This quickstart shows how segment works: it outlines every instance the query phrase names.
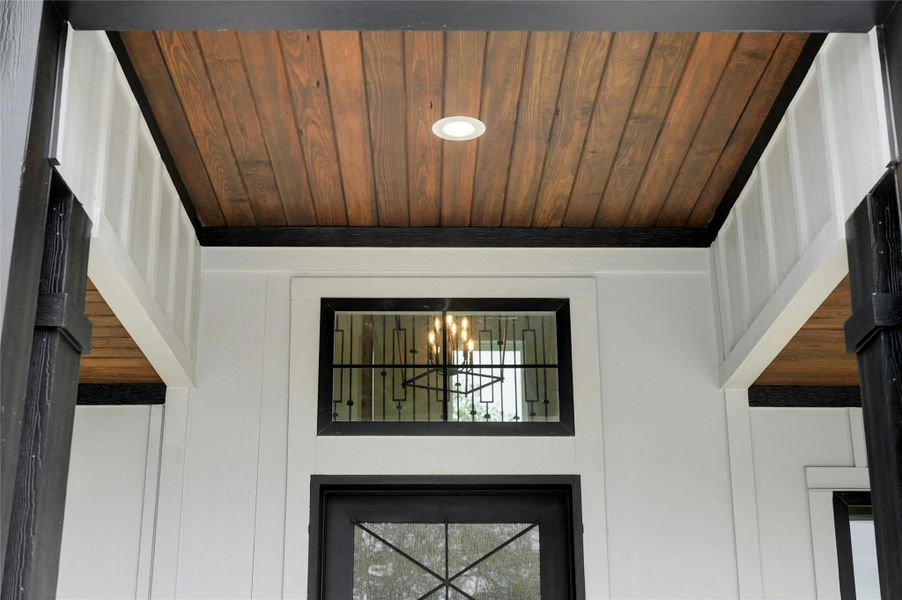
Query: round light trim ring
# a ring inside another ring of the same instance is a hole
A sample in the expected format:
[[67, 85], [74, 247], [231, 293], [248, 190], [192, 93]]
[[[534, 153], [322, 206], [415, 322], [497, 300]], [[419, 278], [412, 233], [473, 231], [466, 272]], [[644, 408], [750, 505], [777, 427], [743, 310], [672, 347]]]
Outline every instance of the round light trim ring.
[[443, 139], [451, 141], [464, 141], [474, 139], [480, 136], [484, 133], [486, 128], [484, 123], [476, 118], [465, 116], [448, 116], [437, 121], [433, 124], [432, 130], [435, 135]]

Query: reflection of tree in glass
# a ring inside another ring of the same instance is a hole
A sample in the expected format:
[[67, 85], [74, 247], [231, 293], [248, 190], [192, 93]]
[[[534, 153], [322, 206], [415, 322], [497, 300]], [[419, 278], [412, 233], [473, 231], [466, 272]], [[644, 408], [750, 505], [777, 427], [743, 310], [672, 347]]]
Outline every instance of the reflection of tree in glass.
[[[530, 524], [448, 524], [448, 572], [450, 576], [462, 573], [451, 582], [474, 598], [490, 600], [532, 600], [540, 597], [539, 530], [537, 526], [509, 542], [513, 538], [528, 528]], [[418, 598], [441, 583], [441, 580], [359, 527], [355, 527], [354, 578], [353, 600], [388, 600]], [[364, 526], [426, 567], [443, 576], [445, 572], [445, 524], [385, 523], [369, 523]], [[445, 591], [441, 590], [429, 598], [445, 598]], [[448, 597], [461, 598], [465, 596], [454, 593]], [[483, 558], [507, 542], [501, 549]]]

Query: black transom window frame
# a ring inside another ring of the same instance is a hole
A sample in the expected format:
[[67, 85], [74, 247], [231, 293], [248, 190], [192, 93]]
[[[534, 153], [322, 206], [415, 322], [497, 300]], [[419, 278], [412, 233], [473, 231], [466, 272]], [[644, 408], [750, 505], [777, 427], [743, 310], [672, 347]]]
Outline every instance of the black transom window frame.
[[[321, 302], [318, 395], [318, 435], [339, 435], [454, 436], [575, 436], [574, 417], [570, 308], [570, 299], [562, 298], [323, 298]], [[349, 421], [333, 420], [332, 381], [335, 313], [344, 311], [402, 312], [407, 311], [516, 311], [529, 312], [533, 311], [554, 312], [556, 325], [559, 410], [559, 422], [528, 422], [400, 421]]]

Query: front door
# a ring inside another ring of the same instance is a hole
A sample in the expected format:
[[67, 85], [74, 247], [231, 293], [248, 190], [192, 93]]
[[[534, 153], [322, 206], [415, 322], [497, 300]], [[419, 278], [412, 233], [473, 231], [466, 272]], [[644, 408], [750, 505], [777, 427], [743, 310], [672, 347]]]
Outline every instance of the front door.
[[380, 485], [376, 480], [365, 486], [327, 486], [320, 491], [319, 534], [312, 565], [318, 575], [311, 597], [362, 600], [442, 599], [552, 600], [582, 597], [582, 587], [576, 564], [582, 548], [574, 533], [573, 485], [544, 483], [493, 485], [483, 481], [454, 484], [454, 478], [435, 478], [433, 483], [398, 482]]

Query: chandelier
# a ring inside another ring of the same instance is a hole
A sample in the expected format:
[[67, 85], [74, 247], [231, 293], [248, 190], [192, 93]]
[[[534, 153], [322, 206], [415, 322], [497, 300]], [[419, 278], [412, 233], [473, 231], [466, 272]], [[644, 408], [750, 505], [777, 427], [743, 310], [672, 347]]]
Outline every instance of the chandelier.
[[[503, 372], [506, 343], [506, 333], [497, 341], [500, 351], [500, 364], [484, 365], [490, 372], [486, 373], [474, 358], [480, 356], [478, 340], [472, 330], [470, 319], [462, 317], [459, 323], [452, 314], [446, 314], [444, 322], [437, 316], [426, 334], [427, 342], [427, 361], [428, 367], [424, 372], [404, 380], [401, 385], [406, 388], [414, 388], [467, 396], [504, 381]], [[499, 369], [502, 375], [494, 375], [495, 369]]]

